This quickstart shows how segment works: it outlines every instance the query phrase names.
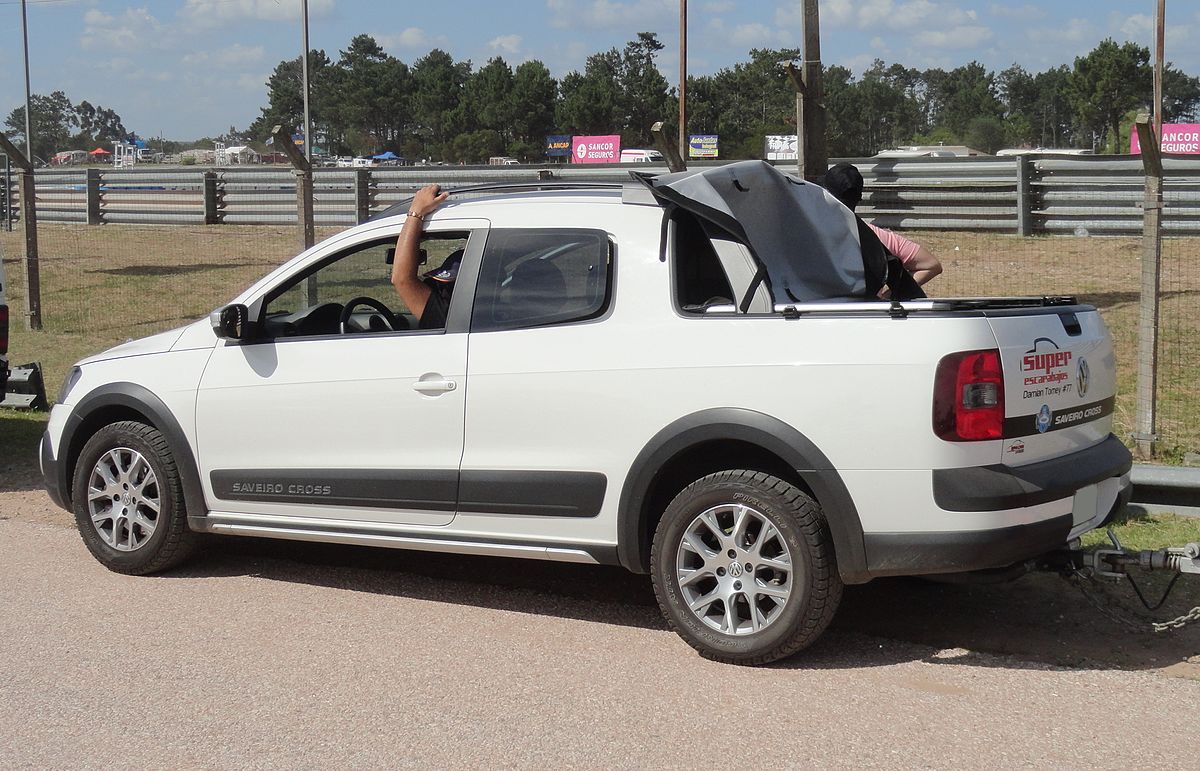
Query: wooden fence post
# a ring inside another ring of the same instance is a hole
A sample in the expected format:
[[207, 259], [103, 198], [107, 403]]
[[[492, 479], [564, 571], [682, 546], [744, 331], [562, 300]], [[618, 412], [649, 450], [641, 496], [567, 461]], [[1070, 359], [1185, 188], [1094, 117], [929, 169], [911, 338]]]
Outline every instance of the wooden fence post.
[[86, 181], [85, 185], [86, 195], [86, 224], [91, 225], [101, 225], [101, 193], [100, 189], [101, 177], [100, 168], [87, 168], [86, 173]]
[[[315, 243], [313, 199], [313, 181], [311, 164], [296, 147], [291, 137], [290, 129], [281, 124], [275, 126], [272, 131], [273, 144], [277, 147], [282, 147], [292, 163], [296, 180], [297, 209], [301, 248], [305, 251]], [[310, 141], [307, 136], [304, 141]]]
[[1158, 335], [1160, 314], [1161, 262], [1161, 217], [1163, 205], [1162, 184], [1163, 173], [1159, 139], [1147, 116], [1139, 116], [1136, 124], [1145, 174], [1145, 188], [1143, 202], [1143, 225], [1139, 314], [1139, 334], [1135, 429], [1133, 436], [1138, 455], [1146, 459], [1153, 455], [1157, 438], [1156, 413], [1158, 358]]
[[31, 331], [43, 329], [41, 310], [40, 275], [36, 215], [36, 198], [34, 172], [32, 164], [9, 140], [6, 135], [0, 132], [0, 148], [18, 168], [18, 182], [20, 209], [24, 235], [24, 251], [23, 260], [26, 282], [25, 302], [26, 308], [26, 328]]
[[212, 170], [203, 172], [203, 189], [204, 223], [208, 225], [220, 224], [220, 199], [217, 173]]
[[354, 189], [355, 199], [356, 222], [361, 225], [371, 217], [371, 177], [369, 169], [355, 169]]
[[[313, 194], [313, 176], [310, 162], [296, 147], [292, 139], [290, 129], [281, 124], [274, 127], [271, 133], [275, 147], [282, 147], [292, 163], [296, 180], [297, 212], [301, 251], [306, 250], [312, 247], [315, 241]], [[306, 280], [307, 301], [310, 306], [316, 306], [319, 302], [315, 276]], [[311, 137], [305, 135], [305, 142], [311, 141]]]

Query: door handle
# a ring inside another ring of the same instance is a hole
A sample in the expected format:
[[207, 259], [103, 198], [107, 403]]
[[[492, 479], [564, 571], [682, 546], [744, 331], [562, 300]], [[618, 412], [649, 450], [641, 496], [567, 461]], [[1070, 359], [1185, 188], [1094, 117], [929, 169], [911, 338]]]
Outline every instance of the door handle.
[[425, 394], [439, 394], [456, 390], [456, 382], [448, 379], [439, 379], [437, 380], [419, 380], [412, 385], [413, 390]]

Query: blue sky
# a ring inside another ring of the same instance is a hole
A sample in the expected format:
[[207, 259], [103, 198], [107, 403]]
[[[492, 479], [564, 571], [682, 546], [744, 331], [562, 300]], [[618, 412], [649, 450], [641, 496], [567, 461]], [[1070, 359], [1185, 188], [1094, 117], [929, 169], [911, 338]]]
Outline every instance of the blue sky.
[[[85, 99], [117, 110], [127, 126], [141, 135], [185, 139], [223, 133], [229, 126], [246, 127], [266, 102], [266, 79], [279, 60], [296, 57], [301, 47], [300, 0], [28, 0], [32, 91], [40, 94], [62, 89], [75, 103]], [[1015, 62], [1034, 72], [1074, 60], [1107, 37], [1151, 46], [1155, 0], [1094, 0], [945, 2], [941, 0], [821, 0], [822, 58], [826, 64], [843, 64], [858, 74], [876, 58], [920, 68], [952, 68], [976, 59], [997, 72]], [[678, 71], [678, 0], [536, 0], [429, 2], [346, 0], [309, 0], [311, 43], [335, 59], [355, 33], [371, 33], [394, 55], [410, 64], [436, 46], [478, 65], [498, 54], [514, 65], [529, 58], [543, 60], [557, 77], [580, 68], [589, 53], [623, 45], [640, 31], [655, 31], [666, 45], [659, 66], [674, 85]], [[750, 48], [801, 46], [801, 0], [689, 0], [689, 72], [706, 75], [745, 59]], [[23, 101], [20, 0], [0, 0], [0, 120]], [[1167, 58], [1189, 74], [1200, 75], [1200, 3], [1167, 1]]]

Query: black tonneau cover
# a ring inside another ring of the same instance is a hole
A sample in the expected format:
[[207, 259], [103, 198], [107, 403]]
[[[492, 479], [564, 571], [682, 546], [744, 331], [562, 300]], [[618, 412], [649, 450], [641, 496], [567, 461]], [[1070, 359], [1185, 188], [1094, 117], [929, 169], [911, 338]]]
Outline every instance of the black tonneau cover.
[[778, 303], [788, 297], [795, 302], [866, 296], [868, 285], [857, 221], [854, 214], [821, 187], [782, 173], [763, 161], [746, 161], [723, 166], [650, 177], [635, 174], [660, 200], [690, 212], [718, 226], [747, 246], [766, 270]]

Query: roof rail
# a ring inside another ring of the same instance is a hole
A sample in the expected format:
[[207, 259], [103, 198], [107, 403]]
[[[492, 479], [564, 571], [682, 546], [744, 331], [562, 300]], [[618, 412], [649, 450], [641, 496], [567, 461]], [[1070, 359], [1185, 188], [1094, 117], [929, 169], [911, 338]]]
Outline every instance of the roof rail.
[[[557, 190], [606, 189], [620, 190], [630, 184], [626, 182], [543, 181], [531, 181], [529, 182], [496, 183], [444, 189], [451, 197], [459, 195], [495, 192], [511, 192]], [[402, 199], [397, 203], [370, 217], [368, 221], [375, 220], [407, 213], [415, 195]]]

